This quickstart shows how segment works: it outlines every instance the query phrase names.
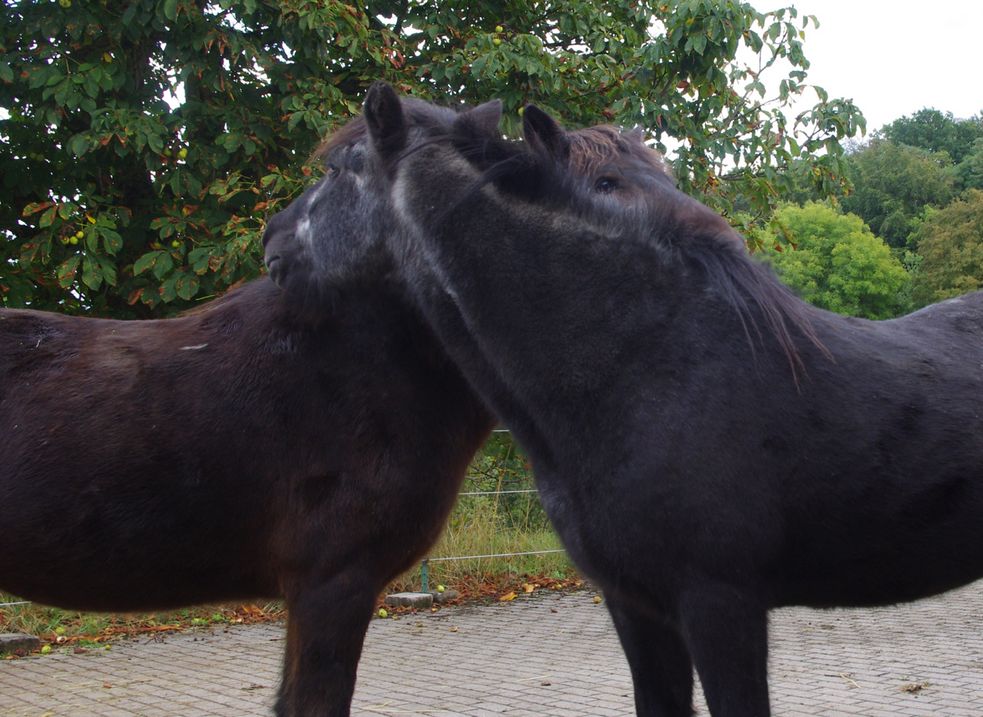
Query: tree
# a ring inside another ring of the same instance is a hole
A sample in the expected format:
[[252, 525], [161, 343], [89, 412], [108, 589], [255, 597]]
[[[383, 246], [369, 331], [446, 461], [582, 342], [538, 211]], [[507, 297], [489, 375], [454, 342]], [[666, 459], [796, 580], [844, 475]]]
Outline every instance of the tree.
[[853, 185], [853, 192], [842, 199], [843, 210], [859, 215], [875, 233], [893, 247], [901, 248], [905, 246], [925, 207], [942, 207], [955, 195], [955, 185], [949, 157], [943, 153], [936, 153], [882, 139], [875, 139], [858, 151], [849, 156], [847, 173]]
[[962, 197], [940, 210], [932, 212], [916, 231], [917, 248], [922, 261], [913, 277], [912, 293], [915, 304], [919, 306], [983, 288], [983, 190], [969, 189]]
[[781, 278], [806, 300], [818, 306], [838, 313], [875, 319], [890, 318], [906, 310], [905, 290], [909, 280], [908, 274], [883, 241], [874, 235], [857, 215], [839, 213], [825, 204], [808, 203], [804, 206], [789, 205], [776, 211], [774, 222], [780, 235], [786, 236], [793, 247], [784, 247], [772, 238], [775, 249], [765, 253], [765, 257], [775, 266]]
[[879, 130], [881, 136], [893, 142], [923, 149], [931, 153], [946, 152], [955, 164], [961, 162], [977, 139], [983, 138], [983, 116], [978, 115], [966, 120], [956, 120], [952, 113], [926, 108], [908, 116], [901, 117]]
[[[381, 77], [404, 92], [447, 103], [502, 97], [513, 128], [525, 103], [538, 102], [574, 126], [609, 121], [648, 128], [657, 143], [678, 143], [676, 165], [682, 186], [727, 213], [740, 196], [757, 216], [766, 216], [785, 182], [780, 169], [796, 159], [807, 159], [817, 185], [829, 193], [839, 186], [840, 141], [864, 126], [856, 107], [807, 84], [801, 34], [816, 21], [789, 8], [759, 14], [748, 2], [693, 0], [657, 2], [442, 2], [307, 0], [58, 0], [4, 0], [0, 26], [0, 160], [5, 168], [0, 204], [0, 296], [3, 304], [120, 316], [163, 315], [220, 292], [260, 271], [260, 238], [265, 218], [295, 196], [317, 171], [304, 163], [319, 136], [357, 112], [368, 84]], [[789, 124], [780, 111], [790, 99], [808, 90], [820, 100]], [[780, 69], [786, 74], [773, 78], [778, 96], [767, 96], [764, 78]]]
[[978, 189], [983, 189], [983, 137], [975, 140], [967, 153], [955, 168], [956, 177], [960, 187], [967, 189], [973, 188]]

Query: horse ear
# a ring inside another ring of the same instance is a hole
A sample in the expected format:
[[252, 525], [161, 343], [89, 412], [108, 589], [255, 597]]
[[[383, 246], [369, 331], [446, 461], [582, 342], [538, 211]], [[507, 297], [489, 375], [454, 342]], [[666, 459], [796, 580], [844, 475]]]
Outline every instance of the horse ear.
[[534, 105], [527, 105], [523, 113], [523, 135], [525, 140], [535, 152], [547, 154], [554, 159], [565, 162], [569, 158], [570, 143], [563, 128], [549, 115]]
[[472, 124], [470, 125], [483, 134], [497, 134], [502, 115], [502, 101], [495, 99], [477, 106], [463, 114], [461, 118]]
[[632, 129], [625, 132], [625, 136], [630, 140], [640, 143], [644, 143], [644, 130], [640, 126], [636, 125]]
[[391, 85], [384, 82], [374, 82], [369, 90], [364, 103], [363, 114], [373, 146], [383, 157], [390, 157], [404, 148], [407, 138], [407, 128], [400, 99]]

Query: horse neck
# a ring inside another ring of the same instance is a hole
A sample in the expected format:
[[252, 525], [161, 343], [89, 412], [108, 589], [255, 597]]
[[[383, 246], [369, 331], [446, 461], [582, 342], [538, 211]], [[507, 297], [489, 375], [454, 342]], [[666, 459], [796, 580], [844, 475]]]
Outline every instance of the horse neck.
[[566, 234], [520, 211], [505, 216], [490, 210], [488, 202], [478, 202], [455, 215], [455, 227], [415, 239], [423, 244], [408, 255], [427, 260], [406, 267], [423, 310], [447, 349], [484, 400], [513, 429], [533, 456], [551, 462], [564, 439], [604, 423], [606, 416], [626, 410], [625, 401], [636, 401], [679, 383], [683, 374], [705, 372], [708, 379], [722, 384], [734, 378], [715, 371], [724, 355], [745, 351], [746, 358], [733, 360], [740, 371], [753, 364], [748, 336], [737, 312], [724, 296], [707, 289], [697, 270], [676, 263], [668, 270], [664, 250], [647, 243]]

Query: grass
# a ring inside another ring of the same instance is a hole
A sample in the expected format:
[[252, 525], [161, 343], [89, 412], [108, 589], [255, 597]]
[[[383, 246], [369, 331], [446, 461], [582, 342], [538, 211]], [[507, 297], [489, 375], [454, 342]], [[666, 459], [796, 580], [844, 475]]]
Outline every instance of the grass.
[[[507, 530], [501, 530], [501, 518], [494, 509], [495, 498], [490, 496], [470, 499], [487, 505], [465, 511], [460, 503], [441, 538], [430, 552], [429, 570], [431, 587], [437, 584], [452, 586], [478, 579], [506, 579], [523, 575], [532, 575], [565, 578], [573, 574], [573, 567], [565, 553], [555, 553], [489, 558], [467, 558], [480, 555], [529, 552], [561, 549], [562, 545], [553, 531], [547, 527], [529, 526], [514, 526]], [[396, 581], [395, 587], [401, 590], [418, 590], [421, 586], [420, 569], [419, 565]], [[441, 558], [457, 558], [448, 561]]]
[[[440, 558], [460, 558], [468, 556], [555, 550], [563, 547], [551, 527], [535, 492], [514, 492], [535, 490], [528, 462], [513, 443], [509, 434], [496, 432], [473, 461], [461, 490], [463, 494], [458, 501], [441, 538], [431, 551], [429, 567], [431, 585], [440, 584], [454, 586], [481, 580], [500, 581], [522, 575], [543, 576], [555, 579], [566, 579], [575, 573], [566, 553], [556, 553], [496, 558], [440, 560]], [[399, 589], [420, 589], [420, 569], [414, 568], [396, 582]]]
[[[167, 612], [122, 614], [112, 613], [77, 612], [33, 603], [0, 608], [0, 632], [21, 632], [35, 635], [48, 643], [91, 647], [122, 636], [175, 631], [189, 628], [222, 624], [240, 624], [246, 622], [258, 622], [282, 616], [284, 612], [281, 602], [274, 601], [258, 605], [229, 604], [197, 606]], [[18, 601], [15, 597], [0, 592], [0, 603]]]
[[[430, 552], [430, 558], [457, 558], [452, 560], [435, 560], [429, 564], [431, 590], [439, 584], [460, 590], [465, 597], [488, 596], [511, 585], [534, 584], [564, 587], [577, 583], [574, 569], [565, 553], [472, 559], [466, 556], [553, 550], [563, 547], [549, 525], [535, 492], [501, 494], [501, 491], [528, 491], [534, 487], [526, 461], [517, 451], [508, 434], [495, 434], [473, 463], [461, 491], [465, 493], [494, 493], [490, 495], [468, 495], [460, 497], [442, 537]], [[0, 632], [26, 632], [54, 644], [83, 645], [98, 644], [122, 635], [144, 634], [213, 625], [263, 621], [284, 616], [284, 608], [278, 601], [257, 605], [232, 604], [195, 607], [160, 613], [126, 614], [80, 613], [32, 603], [0, 608]], [[422, 582], [418, 565], [394, 581], [390, 591], [419, 590]], [[0, 593], [0, 603], [17, 601], [15, 597]]]

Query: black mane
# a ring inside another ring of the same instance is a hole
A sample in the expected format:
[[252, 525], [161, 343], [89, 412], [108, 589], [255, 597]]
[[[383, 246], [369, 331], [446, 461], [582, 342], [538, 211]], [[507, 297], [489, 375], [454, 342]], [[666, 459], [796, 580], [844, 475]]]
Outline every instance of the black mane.
[[[743, 238], [719, 215], [678, 190], [661, 156], [643, 143], [641, 137], [604, 125], [566, 133], [571, 140], [569, 157], [564, 163], [523, 143], [476, 131], [460, 122], [442, 135], [433, 137], [426, 145], [448, 140], [482, 173], [456, 203], [443, 211], [446, 216], [489, 184], [519, 200], [549, 204], [574, 213], [604, 234], [649, 245], [702, 272], [708, 283], [737, 311], [753, 351], [755, 338], [762, 341], [764, 328], [780, 345], [796, 378], [804, 366], [796, 340], [802, 336], [829, 357], [811, 322], [816, 310], [799, 298], [778, 279], [771, 268], [751, 257]], [[585, 179], [604, 166], [631, 180], [644, 177], [648, 180], [644, 203], [626, 206], [613, 199], [592, 195]]]

